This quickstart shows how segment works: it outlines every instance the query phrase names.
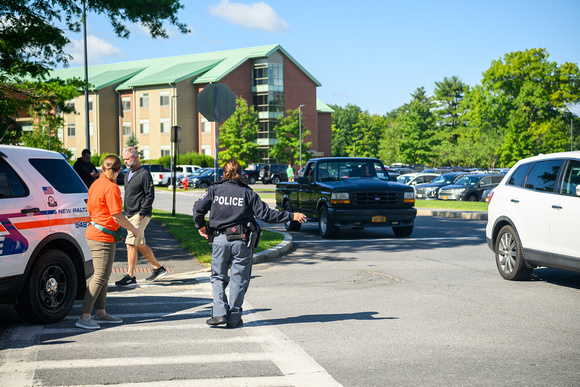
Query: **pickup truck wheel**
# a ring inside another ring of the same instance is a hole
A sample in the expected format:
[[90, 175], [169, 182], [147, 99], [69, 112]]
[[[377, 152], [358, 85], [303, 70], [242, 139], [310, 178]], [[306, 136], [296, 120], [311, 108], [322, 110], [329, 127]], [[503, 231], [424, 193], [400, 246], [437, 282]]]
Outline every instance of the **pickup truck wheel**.
[[[291, 221], [285, 222], [285, 227], [287, 231], [299, 231], [301, 227], [301, 223], [296, 221]], [[292, 208], [291, 203], [287, 202], [284, 206], [284, 210], [288, 212], [292, 212]]]
[[203, 189], [207, 189], [208, 187], [208, 183], [204, 182], [201, 182], [199, 186], [199, 188]]
[[393, 227], [393, 231], [396, 237], [408, 237], [412, 234], [414, 226], [415, 225], [411, 225], [409, 226], [397, 227]]
[[531, 275], [533, 270], [526, 265], [523, 255], [521, 244], [519, 237], [513, 227], [509, 225], [505, 225], [500, 231], [495, 242], [495, 252], [496, 264], [499, 272], [502, 277], [507, 280], [525, 280]]
[[70, 257], [62, 251], [54, 250], [45, 251], [33, 267], [31, 274], [19, 299], [16, 309], [20, 316], [28, 322], [46, 324], [60, 321], [66, 317], [72, 308], [76, 297], [78, 283], [76, 270]]
[[272, 180], [272, 184], [278, 184], [280, 182], [280, 178], [278, 176], [274, 176]]
[[335, 226], [330, 220], [328, 208], [326, 206], [322, 206], [319, 212], [318, 220], [319, 232], [322, 238], [329, 239], [335, 238], [337, 235], [340, 227]]
[[249, 183], [251, 184], [255, 184], [256, 182], [256, 178], [252, 176], [252, 177], [249, 178]]

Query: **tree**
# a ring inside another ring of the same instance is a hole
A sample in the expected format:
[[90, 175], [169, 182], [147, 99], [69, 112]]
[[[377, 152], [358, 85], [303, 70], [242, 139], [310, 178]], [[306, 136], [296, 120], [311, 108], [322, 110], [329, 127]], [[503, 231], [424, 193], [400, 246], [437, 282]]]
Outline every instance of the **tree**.
[[[41, 89], [51, 69], [60, 64], [66, 67], [71, 57], [63, 50], [69, 42], [64, 30], [56, 26], [64, 19], [66, 28], [79, 33], [82, 23], [83, 7], [72, 0], [3, 0], [0, 10], [0, 138], [12, 141], [19, 133], [14, 117], [21, 112], [26, 112], [31, 108], [37, 108], [37, 89]], [[153, 38], [159, 37], [166, 38], [167, 34], [163, 26], [164, 21], [174, 25], [183, 33], [188, 32], [188, 28], [177, 20], [177, 13], [182, 6], [179, 0], [162, 0], [154, 1], [144, 0], [122, 1], [100, 0], [84, 0], [80, 3], [86, 5], [86, 11], [106, 15], [118, 37], [129, 38], [129, 31], [123, 23], [140, 23], [148, 29]], [[63, 82], [68, 85], [78, 86], [78, 80]], [[34, 78], [37, 82], [27, 81]]]
[[255, 111], [253, 106], [248, 106], [247, 101], [242, 98], [236, 98], [236, 111], [223, 124], [219, 129], [219, 139], [220, 147], [225, 149], [219, 152], [219, 159], [222, 166], [230, 160], [234, 159], [238, 161], [242, 167], [246, 167], [251, 164], [260, 160], [258, 146], [256, 140], [259, 129], [258, 115]]
[[352, 133], [358, 121], [359, 116], [362, 112], [361, 108], [355, 105], [347, 104], [344, 108], [336, 105], [328, 105], [335, 111], [332, 115], [332, 156], [346, 156], [349, 154], [347, 147], [352, 144], [353, 139], [353, 135]]
[[560, 66], [548, 60], [549, 55], [545, 49], [531, 49], [507, 54], [503, 58], [492, 62], [491, 66], [484, 74], [481, 86], [475, 88], [469, 98], [469, 112], [465, 115], [469, 125], [474, 133], [486, 132], [489, 138], [499, 137], [505, 139], [497, 149], [496, 154], [502, 166], [511, 166], [520, 159], [542, 153], [549, 153], [568, 150], [570, 113], [566, 114], [566, 105], [580, 101], [580, 73], [577, 64], [565, 63]]
[[[297, 109], [293, 110], [287, 110], [286, 115], [280, 122], [276, 129], [278, 141], [270, 151], [270, 156], [281, 163], [288, 163], [294, 165], [298, 164], [300, 159], [300, 132], [298, 115], [300, 110]], [[308, 161], [311, 157], [310, 152], [307, 152], [312, 142], [305, 142], [306, 137], [310, 134], [310, 130], [303, 126], [302, 129], [302, 162]]]
[[379, 149], [380, 143], [387, 126], [386, 120], [382, 117], [377, 115], [370, 115], [367, 110], [363, 113], [359, 113], [358, 119], [352, 130], [350, 142], [346, 147], [347, 154], [352, 156], [365, 157], [379, 157]]
[[[138, 150], [138, 146], [139, 142], [134, 132], [131, 132], [125, 143], [126, 147], [132, 147]], [[144, 158], [144, 155], [142, 150], [139, 150], [139, 158], [142, 159]]]
[[51, 115], [47, 115], [41, 118], [39, 123], [34, 126], [34, 130], [32, 132], [23, 134], [21, 139], [24, 145], [24, 146], [43, 149], [49, 149], [63, 154], [70, 160], [74, 155], [71, 151], [65, 148], [56, 134], [59, 121], [63, 119], [60, 117], [55, 117]]

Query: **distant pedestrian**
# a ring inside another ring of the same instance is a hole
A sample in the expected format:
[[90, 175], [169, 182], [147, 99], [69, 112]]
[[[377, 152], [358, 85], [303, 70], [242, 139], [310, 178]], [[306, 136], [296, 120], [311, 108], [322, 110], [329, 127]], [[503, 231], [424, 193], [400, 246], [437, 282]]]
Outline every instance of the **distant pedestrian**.
[[294, 179], [294, 173], [293, 168], [291, 164], [288, 164], [287, 170], [286, 171], [289, 183], [290, 181], [291, 183]]
[[88, 189], [99, 176], [99, 173], [95, 167], [90, 161], [91, 153], [89, 149], [84, 149], [81, 154], [81, 157], [78, 158], [73, 167], [74, 169], [81, 178], [87, 187]]
[[[278, 211], [269, 207], [252, 189], [242, 182], [242, 170], [238, 161], [229, 161], [224, 167], [222, 181], [211, 185], [200, 199], [194, 203], [193, 212], [195, 225], [200, 235], [208, 239], [212, 245], [212, 253], [210, 281], [212, 288], [213, 300], [212, 317], [205, 322], [212, 326], [226, 324], [226, 328], [235, 328], [243, 325], [242, 316], [242, 304], [249, 285], [253, 260], [253, 249], [259, 241], [259, 229], [254, 217], [268, 223], [278, 223], [290, 221], [304, 222], [306, 218], [304, 214]], [[229, 284], [230, 290], [229, 301], [225, 291]], [[209, 212], [209, 227], [206, 223], [205, 215]], [[231, 274], [228, 278], [228, 270], [231, 265]]]
[[128, 272], [121, 280], [114, 282], [118, 286], [123, 287], [136, 286], [137, 282], [134, 274], [139, 252], [150, 262], [153, 267], [152, 273], [145, 281], [154, 281], [167, 274], [167, 270], [158, 263], [150, 247], [146, 245], [145, 234], [145, 230], [152, 216], [152, 207], [155, 196], [154, 186], [151, 173], [140, 164], [138, 151], [132, 147], [128, 147], [122, 153], [124, 162], [129, 169], [124, 178], [124, 187], [125, 191], [124, 198], [125, 214], [131, 223], [141, 232], [138, 236], [128, 231], [126, 240], [128, 267]]
[[[119, 188], [115, 182], [121, 167], [121, 160], [116, 155], [109, 155], [104, 159], [102, 167], [103, 172], [90, 188], [88, 193], [87, 210], [91, 217], [91, 222], [87, 229], [85, 236], [93, 258], [94, 273], [87, 288], [81, 311], [81, 316], [75, 325], [80, 328], [92, 330], [99, 329], [101, 324], [114, 323], [122, 323], [122, 319], [108, 315], [105, 308], [108, 283], [115, 256], [116, 244], [121, 238], [120, 227], [124, 227], [135, 235], [139, 236], [139, 232], [122, 213], [122, 202]], [[96, 310], [95, 317], [91, 318], [93, 306]]]

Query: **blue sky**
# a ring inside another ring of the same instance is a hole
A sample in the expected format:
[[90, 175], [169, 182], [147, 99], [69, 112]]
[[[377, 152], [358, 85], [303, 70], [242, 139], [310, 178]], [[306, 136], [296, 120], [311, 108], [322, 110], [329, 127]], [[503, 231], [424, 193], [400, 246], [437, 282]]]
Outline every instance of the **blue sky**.
[[[580, 0], [560, 0], [542, 1], [534, 0], [388, 1], [286, 1], [272, 0], [256, 1], [234, 0], [181, 0], [185, 7], [179, 14], [179, 19], [190, 27], [191, 33], [187, 35], [179, 34], [175, 28], [169, 26], [170, 39], [152, 40], [140, 26], [130, 25], [131, 37], [127, 40], [117, 38], [105, 18], [92, 14], [88, 14], [89, 65], [183, 55], [279, 43], [323, 85], [318, 88], [318, 98], [326, 103], [344, 106], [350, 102], [373, 114], [383, 114], [409, 101], [414, 90], [422, 86], [431, 94], [437, 81], [456, 75], [465, 83], [472, 86], [481, 82], [482, 73], [489, 68], [492, 61], [502, 58], [506, 53], [534, 48], [546, 48], [552, 60], [560, 65], [565, 62], [580, 63]], [[69, 34], [73, 44], [66, 50], [75, 57], [71, 67], [82, 65], [82, 34]], [[580, 108], [574, 107], [576, 114], [580, 114]]]

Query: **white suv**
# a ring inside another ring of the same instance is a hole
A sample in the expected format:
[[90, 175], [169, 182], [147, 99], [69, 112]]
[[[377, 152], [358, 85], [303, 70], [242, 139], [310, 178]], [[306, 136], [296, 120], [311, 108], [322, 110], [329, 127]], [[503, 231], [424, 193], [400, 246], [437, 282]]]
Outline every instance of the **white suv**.
[[90, 220], [86, 204], [88, 197], [87, 188], [73, 169], [59, 153], [43, 150], [23, 147], [0, 145], [0, 302], [14, 304], [22, 319], [35, 323], [49, 323], [62, 320], [70, 311], [75, 300], [83, 298], [86, 287], [86, 281], [93, 273], [92, 256], [84, 237], [86, 228]]
[[542, 266], [571, 271], [580, 272], [580, 245], [578, 235], [580, 228], [580, 151], [575, 151], [536, 156], [522, 160], [515, 165], [493, 191], [489, 199], [488, 219], [486, 234], [488, 245], [495, 253], [497, 267], [503, 278], [510, 280], [524, 280], [528, 278], [535, 267]]

